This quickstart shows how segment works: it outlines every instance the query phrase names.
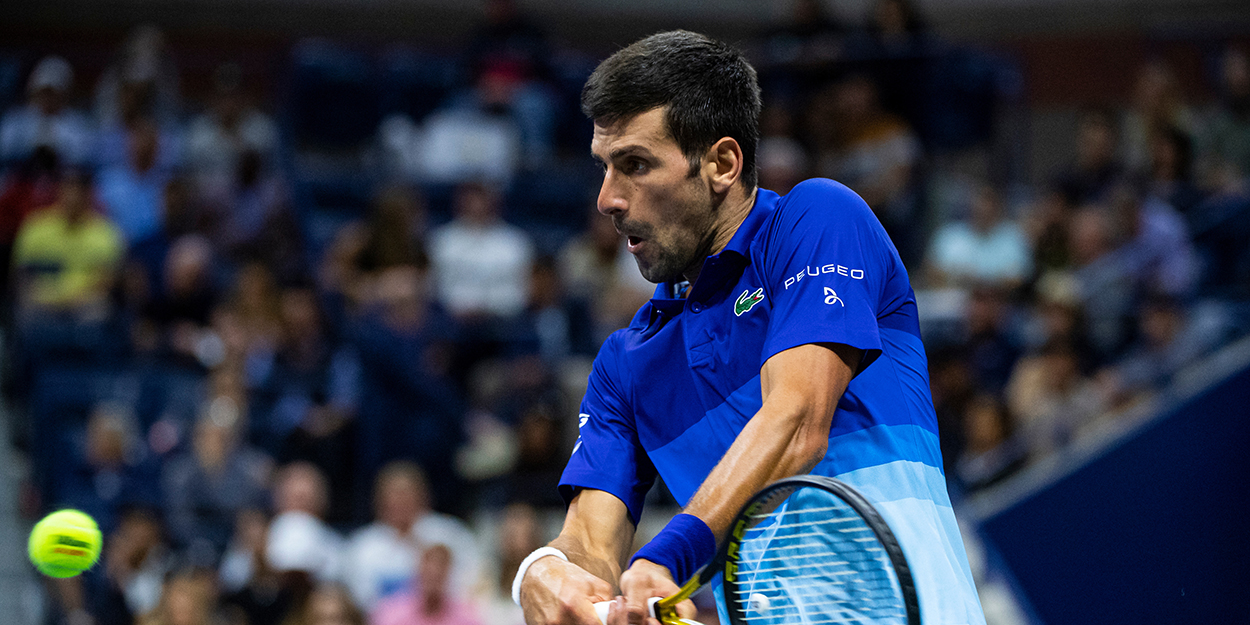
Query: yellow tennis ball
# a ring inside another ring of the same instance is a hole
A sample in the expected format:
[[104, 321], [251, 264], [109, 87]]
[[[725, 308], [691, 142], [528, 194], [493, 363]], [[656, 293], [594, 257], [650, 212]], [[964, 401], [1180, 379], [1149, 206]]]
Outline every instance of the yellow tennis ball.
[[79, 510], [65, 509], [48, 514], [34, 526], [28, 540], [28, 557], [39, 571], [48, 576], [58, 578], [73, 577], [94, 565], [100, 556], [102, 544], [102, 535], [94, 519]]

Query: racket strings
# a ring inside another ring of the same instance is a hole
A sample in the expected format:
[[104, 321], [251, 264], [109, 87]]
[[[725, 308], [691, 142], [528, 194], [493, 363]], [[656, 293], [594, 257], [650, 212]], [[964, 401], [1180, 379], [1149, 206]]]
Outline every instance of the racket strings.
[[736, 604], [740, 623], [747, 625], [818, 625], [838, 623], [906, 623], [906, 608], [888, 554], [869, 525], [847, 504], [832, 494], [816, 489], [799, 489], [784, 503], [768, 513], [751, 515], [756, 524], [745, 532], [739, 546], [739, 556], [734, 580], [725, 583], [726, 599]]

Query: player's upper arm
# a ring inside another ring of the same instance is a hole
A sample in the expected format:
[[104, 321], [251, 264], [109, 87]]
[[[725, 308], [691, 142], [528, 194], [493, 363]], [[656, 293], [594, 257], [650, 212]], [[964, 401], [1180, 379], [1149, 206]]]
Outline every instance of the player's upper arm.
[[775, 477], [809, 471], [825, 453], [833, 415], [840, 399], [858, 368], [864, 351], [842, 344], [823, 344], [809, 343], [780, 352], [767, 360], [761, 370], [761, 388], [765, 410], [760, 411], [796, 421], [791, 446]]

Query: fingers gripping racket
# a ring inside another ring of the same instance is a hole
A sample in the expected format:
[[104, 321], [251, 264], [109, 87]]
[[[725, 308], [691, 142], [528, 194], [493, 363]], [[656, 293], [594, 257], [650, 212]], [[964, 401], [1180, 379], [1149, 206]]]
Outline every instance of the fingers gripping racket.
[[[731, 531], [712, 561], [671, 596], [651, 601], [652, 614], [666, 625], [698, 624], [678, 618], [675, 607], [722, 572], [725, 607], [732, 625], [810, 625], [838, 623], [920, 625], [920, 616], [915, 584], [899, 544], [884, 520], [864, 497], [842, 481], [822, 476], [796, 476], [774, 482], [748, 500], [731, 525]], [[601, 618], [606, 618], [608, 601], [597, 605]]]

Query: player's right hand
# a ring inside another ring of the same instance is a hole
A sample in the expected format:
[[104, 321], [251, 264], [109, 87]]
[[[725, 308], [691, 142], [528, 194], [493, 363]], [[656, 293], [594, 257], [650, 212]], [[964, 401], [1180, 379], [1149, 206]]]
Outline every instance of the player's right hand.
[[602, 625], [594, 607], [594, 602], [612, 600], [615, 594], [612, 585], [578, 566], [555, 557], [544, 557], [534, 562], [527, 571], [521, 586], [520, 596], [526, 625]]

